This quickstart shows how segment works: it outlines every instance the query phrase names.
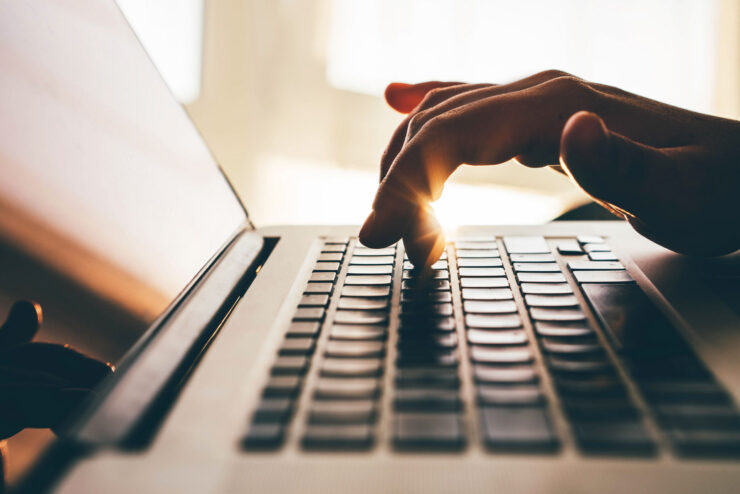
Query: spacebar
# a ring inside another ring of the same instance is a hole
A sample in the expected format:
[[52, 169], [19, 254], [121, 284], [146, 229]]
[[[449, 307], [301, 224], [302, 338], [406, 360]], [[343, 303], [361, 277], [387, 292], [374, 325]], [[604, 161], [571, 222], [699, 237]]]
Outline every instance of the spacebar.
[[681, 336], [660, 311], [636, 284], [582, 284], [581, 289], [592, 306], [617, 350], [632, 357], [641, 358], [693, 353]]

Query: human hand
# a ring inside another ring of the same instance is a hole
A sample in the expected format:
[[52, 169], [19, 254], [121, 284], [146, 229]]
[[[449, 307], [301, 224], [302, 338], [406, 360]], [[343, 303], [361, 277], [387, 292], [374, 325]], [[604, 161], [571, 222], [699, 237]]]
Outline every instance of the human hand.
[[599, 84], [591, 83], [559, 71], [546, 71], [505, 85], [429, 82], [413, 85], [393, 83], [386, 90], [386, 100], [396, 110], [408, 114], [393, 135], [381, 161], [381, 180], [371, 213], [360, 231], [360, 242], [370, 247], [386, 247], [402, 238], [410, 260], [417, 266], [432, 264], [442, 253], [445, 243], [441, 229], [428, 204], [440, 197], [446, 179], [461, 164], [482, 165], [503, 163], [513, 158], [527, 167], [550, 166], [566, 174], [592, 198], [627, 221], [642, 235], [676, 252], [703, 255], [720, 255], [740, 249], [740, 211], [734, 199], [740, 189], [740, 122], [688, 111]]
[[5, 322], [0, 328], [0, 439], [5, 439], [28, 427], [47, 428], [55, 429], [72, 410], [88, 397], [100, 380], [112, 371], [112, 366], [82, 354], [65, 345], [31, 342], [42, 321], [41, 306], [30, 302], [22, 301], [14, 303]]

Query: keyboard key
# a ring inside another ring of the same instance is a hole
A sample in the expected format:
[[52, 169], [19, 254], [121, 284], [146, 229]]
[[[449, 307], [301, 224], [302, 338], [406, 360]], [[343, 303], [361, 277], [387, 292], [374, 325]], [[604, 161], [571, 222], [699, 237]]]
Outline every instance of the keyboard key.
[[571, 420], [583, 422], [626, 421], [635, 420], [639, 420], [640, 414], [638, 410], [624, 397], [596, 397], [592, 396], [573, 398], [569, 396], [561, 396], [561, 403], [565, 412]]
[[304, 293], [307, 294], [330, 294], [333, 288], [333, 284], [324, 282], [319, 283], [309, 282], [306, 286]]
[[326, 357], [341, 358], [381, 358], [385, 353], [383, 342], [367, 341], [340, 341], [332, 340], [327, 343], [325, 353]]
[[505, 273], [503, 268], [473, 268], [459, 267], [459, 275], [462, 277], [504, 277]]
[[252, 423], [242, 441], [243, 448], [252, 449], [257, 449], [262, 450], [275, 449], [283, 444], [285, 436], [285, 431], [283, 425], [279, 423]]
[[564, 359], [556, 357], [549, 357], [547, 361], [549, 370], [554, 374], [568, 375], [572, 377], [585, 376], [590, 376], [598, 374], [614, 374], [614, 369], [609, 361], [605, 359], [592, 360], [586, 361], [578, 361], [570, 359]]
[[464, 277], [460, 278], [461, 288], [502, 288], [509, 287], [508, 281], [505, 277], [491, 278], [473, 278]]
[[476, 363], [485, 364], [525, 364], [533, 361], [533, 353], [527, 348], [513, 348], [507, 349], [493, 348], [481, 346], [471, 345], [470, 350], [471, 360]]
[[331, 236], [333, 237], [325, 237], [324, 240], [324, 244], [348, 244], [349, 240], [349, 237], [335, 236]]
[[286, 338], [283, 343], [279, 351], [279, 355], [309, 355], [313, 353], [316, 341], [312, 338]]
[[450, 292], [442, 291], [429, 292], [411, 291], [403, 291], [401, 294], [401, 303], [452, 303], [452, 297]]
[[323, 262], [341, 262], [343, 257], [343, 253], [321, 253], [319, 256], [318, 261]]
[[578, 299], [573, 295], [538, 295], [529, 294], [525, 295], [525, 303], [530, 307], [576, 307], [580, 305]]
[[535, 406], [545, 404], [545, 398], [538, 385], [522, 385], [512, 386], [508, 385], [504, 386], [498, 385], [477, 385], [477, 399], [480, 406]]
[[625, 270], [624, 266], [619, 261], [568, 261], [568, 266], [572, 271], [587, 270], [594, 271]]
[[318, 272], [339, 272], [341, 264], [338, 262], [322, 262], [320, 261], [315, 264], [313, 271]]
[[550, 452], [554, 451], [560, 446], [545, 408], [537, 407], [486, 407], [481, 410], [481, 419], [484, 441], [488, 449], [508, 451], [527, 451]]
[[310, 277], [309, 282], [334, 282], [336, 278], [336, 272], [313, 272]]
[[687, 457], [713, 457], [717, 458], [730, 457], [736, 457], [740, 456], [740, 432], [731, 430], [703, 430], [675, 429], [670, 432], [669, 437], [676, 451], [680, 456]]
[[573, 292], [569, 285], [565, 283], [522, 283], [521, 287], [523, 294], [572, 294]]
[[388, 334], [385, 326], [361, 325], [341, 325], [337, 324], [331, 327], [330, 338], [336, 340], [350, 340], [354, 341], [359, 340], [384, 340]]
[[427, 331], [423, 332], [417, 331], [401, 331], [399, 335], [398, 345], [399, 351], [427, 351], [430, 349], [452, 349], [457, 347], [457, 336], [455, 332], [443, 332], [445, 333]]
[[438, 260], [430, 266], [426, 268], [422, 271], [417, 269], [410, 261], [405, 261], [403, 265], [403, 270], [416, 271], [419, 275], [423, 275], [431, 271], [440, 270], [448, 270], [448, 265], [447, 261], [442, 260]]
[[740, 430], [740, 413], [732, 404], [672, 404], [658, 404], [652, 407], [658, 420], [664, 427], [700, 430], [715, 429]]
[[500, 258], [460, 258], [457, 262], [458, 267], [500, 267], [503, 265]]
[[587, 323], [558, 323], [539, 321], [534, 323], [535, 331], [541, 337], [569, 339], [580, 338], [595, 338], [595, 332], [589, 327]]
[[513, 300], [512, 290], [508, 288], [462, 288], [462, 299], [467, 300]]
[[467, 331], [467, 339], [470, 344], [479, 345], [507, 346], [524, 345], [528, 342], [527, 334], [523, 331], [496, 331], [474, 330], [472, 329]]
[[545, 273], [560, 273], [560, 268], [557, 263], [519, 263], [515, 262], [513, 265], [513, 269], [518, 273], [522, 272]]
[[[447, 252], [445, 251], [443, 251], [440, 256], [439, 259], [440, 260], [447, 260]], [[409, 261], [409, 259], [407, 253], [404, 252], [403, 259], [405, 261]]]
[[402, 450], [414, 449], [425, 450], [441, 449], [446, 450], [459, 450], [465, 446], [465, 435], [461, 417], [455, 413], [399, 413], [394, 417], [393, 428], [393, 442], [395, 447]]
[[455, 350], [439, 350], [439, 351], [416, 353], [411, 353], [407, 352], [398, 354], [396, 365], [399, 368], [437, 367], [440, 368], [452, 368], [457, 366], [459, 362], [458, 352]]
[[408, 317], [422, 316], [429, 317], [438, 317], [451, 316], [453, 313], [453, 307], [451, 303], [432, 304], [428, 305], [406, 303], [401, 306], [401, 317]]
[[394, 256], [353, 256], [350, 260], [350, 265], [392, 265], [394, 262]]
[[499, 253], [497, 249], [457, 249], [456, 254], [457, 258], [492, 258], [499, 257]]
[[347, 297], [341, 297], [338, 304], [338, 309], [359, 310], [379, 310], [386, 309], [390, 306], [388, 298]]
[[583, 247], [584, 251], [589, 252], [605, 251], [609, 251], [611, 250], [609, 246], [605, 244], [601, 243], [590, 243], [588, 244], [584, 244]]
[[319, 321], [323, 320], [325, 313], [325, 309], [322, 307], [299, 307], [295, 312], [293, 318], [294, 321]]
[[530, 314], [533, 320], [537, 321], [556, 322], [568, 322], [585, 321], [585, 314], [579, 309], [557, 308], [544, 308], [534, 307], [530, 309]]
[[450, 291], [450, 283], [448, 279], [438, 280], [428, 280], [416, 278], [417, 279], [408, 279], [402, 281], [402, 290], [437, 291]]
[[535, 263], [540, 263], [555, 262], [555, 259], [553, 255], [548, 253], [549, 254], [510, 254], [510, 258], [511, 262], [524, 263], [534, 262]]
[[278, 357], [272, 367], [271, 372], [272, 375], [296, 375], [300, 376], [305, 374], [308, 368], [309, 360], [304, 356], [297, 356], [295, 357]]
[[[562, 273], [558, 272], [547, 273], [535, 272], [518, 272], [517, 275], [519, 282], [549, 283], [566, 283], [566, 278]], [[540, 264], [531, 264], [535, 266]]]
[[394, 409], [398, 412], [451, 412], [458, 411], [463, 407], [457, 390], [443, 389], [396, 389], [394, 399]]
[[302, 446], [307, 449], [338, 449], [361, 450], [369, 449], [373, 443], [373, 437], [371, 427], [365, 423], [361, 425], [310, 425], [306, 428], [302, 441]]
[[324, 253], [343, 253], [345, 252], [347, 247], [346, 244], [324, 244], [326, 245], [322, 246], [321, 252]]
[[373, 399], [377, 398], [380, 392], [379, 382], [377, 379], [365, 378], [320, 378], [314, 391], [314, 398], [320, 400], [336, 400]]
[[416, 388], [456, 389], [460, 386], [460, 380], [456, 369], [429, 367], [418, 367], [398, 370], [395, 377], [395, 384], [397, 389]]
[[500, 384], [519, 384], [536, 383], [539, 381], [539, 377], [532, 366], [516, 367], [491, 367], [483, 365], [474, 365], [474, 380], [479, 383]]
[[604, 354], [604, 350], [598, 342], [592, 343], [581, 343], [552, 341], [548, 339], [541, 339], [541, 344], [544, 352], [562, 358], [589, 358], [595, 356], [599, 356]]
[[626, 394], [626, 390], [616, 376], [610, 375], [604, 376], [597, 376], [587, 379], [574, 379], [558, 377], [555, 381], [559, 394], [564, 397], [577, 397], [581, 398], [594, 397], [624, 397]]
[[329, 400], [325, 401], [316, 401], [311, 403], [308, 414], [308, 420], [310, 424], [369, 424], [375, 421], [377, 414], [377, 408], [374, 402], [369, 400], [358, 400], [342, 401]]
[[421, 273], [420, 271], [404, 270], [402, 276], [402, 280], [410, 280], [414, 279], [423, 280], [420, 282], [428, 282], [432, 280], [447, 280], [449, 277], [449, 272], [446, 270], [440, 270]]
[[466, 325], [470, 328], [483, 329], [499, 329], [516, 328], [521, 327], [521, 320], [518, 314], [504, 315], [487, 315], [469, 314], [465, 316]]
[[498, 245], [494, 239], [490, 241], [458, 241], [454, 242], [454, 243], [456, 249], [467, 250], [491, 249], [495, 250], [498, 249]]
[[574, 276], [579, 283], [633, 283], [633, 280], [627, 271], [575, 271]]
[[302, 378], [299, 376], [271, 376], [268, 380], [263, 390], [263, 396], [267, 398], [294, 398], [298, 393], [302, 384]]
[[315, 294], [311, 295], [303, 295], [299, 304], [299, 307], [326, 307], [329, 302], [329, 296], [325, 294]]
[[368, 275], [364, 276], [356, 275], [350, 275], [345, 278], [345, 285], [361, 285], [366, 286], [387, 285], [391, 284], [391, 275]]
[[340, 294], [344, 297], [388, 297], [390, 294], [390, 286], [343, 286]]
[[655, 445], [640, 421], [617, 421], [613, 422], [577, 422], [572, 426], [577, 444], [584, 451], [590, 453], [618, 453], [634, 455], [651, 455], [655, 453]]
[[325, 377], [376, 377], [382, 374], [383, 368], [381, 360], [372, 358], [361, 358], [357, 359], [343, 358], [327, 358], [322, 362], [321, 371], [321, 375]]
[[399, 331], [420, 331], [427, 332], [434, 331], [449, 332], [454, 331], [456, 327], [454, 318], [450, 317], [445, 317], [423, 318], [409, 318], [401, 319], [399, 327]]
[[361, 310], [337, 310], [334, 320], [339, 324], [350, 324], [373, 325], [385, 324], [388, 320], [388, 315], [387, 311]]
[[528, 254], [551, 253], [550, 249], [545, 241], [544, 237], [526, 236], [505, 236], [503, 239], [506, 249], [509, 254]]
[[722, 405], [731, 403], [732, 401], [729, 395], [719, 384], [712, 380], [684, 380], [677, 379], [668, 381], [643, 381], [639, 383], [639, 387], [646, 400], [652, 404], [659, 403], [674, 403], [697, 404], [709, 405], [714, 404]]
[[590, 261], [619, 261], [615, 254], [610, 251], [593, 251], [588, 254]]
[[584, 253], [584, 252], [579, 243], [575, 240], [565, 240], [557, 242], [557, 249], [560, 254], [565, 255], [580, 255]]
[[262, 399], [253, 415], [252, 419], [253, 423], [277, 423], [284, 424], [291, 418], [293, 411], [293, 402], [289, 399]]
[[355, 275], [381, 275], [386, 274], [390, 275], [393, 271], [393, 266], [389, 265], [350, 265], [348, 269], [348, 274]]
[[353, 256], [395, 256], [396, 251], [395, 247], [390, 247], [377, 249], [373, 249], [364, 247], [357, 247], [352, 251]]
[[516, 304], [513, 300], [505, 301], [469, 301], [467, 300], [463, 302], [464, 311], [467, 313], [476, 314], [496, 314], [517, 313], [517, 308]]
[[286, 334], [287, 337], [310, 338], [314, 338], [318, 336], [321, 326], [319, 322], [311, 321], [300, 321], [298, 322], [292, 322], [289, 327]]
[[577, 237], [577, 241], [582, 244], [601, 243], [605, 242], [604, 241], [603, 237], [594, 235], [580, 235], [578, 236]]

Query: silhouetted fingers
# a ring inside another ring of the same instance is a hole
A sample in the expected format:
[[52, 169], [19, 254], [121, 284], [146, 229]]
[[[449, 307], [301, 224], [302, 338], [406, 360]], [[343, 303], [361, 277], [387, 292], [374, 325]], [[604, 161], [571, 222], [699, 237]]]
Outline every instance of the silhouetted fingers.
[[85, 400], [90, 396], [92, 390], [81, 388], [62, 388], [39, 386], [33, 386], [0, 386], [0, 438], [5, 439], [25, 428], [56, 428]]
[[0, 328], [0, 349], [30, 341], [35, 335], [43, 320], [43, 313], [40, 305], [30, 301], [18, 301], [14, 303], [9, 312], [5, 322]]

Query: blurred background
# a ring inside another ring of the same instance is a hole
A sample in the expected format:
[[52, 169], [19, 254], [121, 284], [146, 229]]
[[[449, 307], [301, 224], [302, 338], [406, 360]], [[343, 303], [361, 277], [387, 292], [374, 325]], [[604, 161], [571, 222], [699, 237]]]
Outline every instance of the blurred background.
[[[455, 80], [469, 82], [507, 82], [551, 67], [692, 110], [736, 118], [740, 117], [740, 0], [558, 0], [372, 0], [117, 0], [122, 9], [177, 97], [182, 101], [245, 202], [256, 225], [296, 223], [359, 223], [366, 217], [377, 183], [379, 157], [401, 116], [386, 106], [381, 94], [389, 81]], [[535, 223], [547, 221], [587, 200], [566, 179], [554, 173], [508, 164], [496, 167], [460, 167], [435, 207], [443, 225]]]

